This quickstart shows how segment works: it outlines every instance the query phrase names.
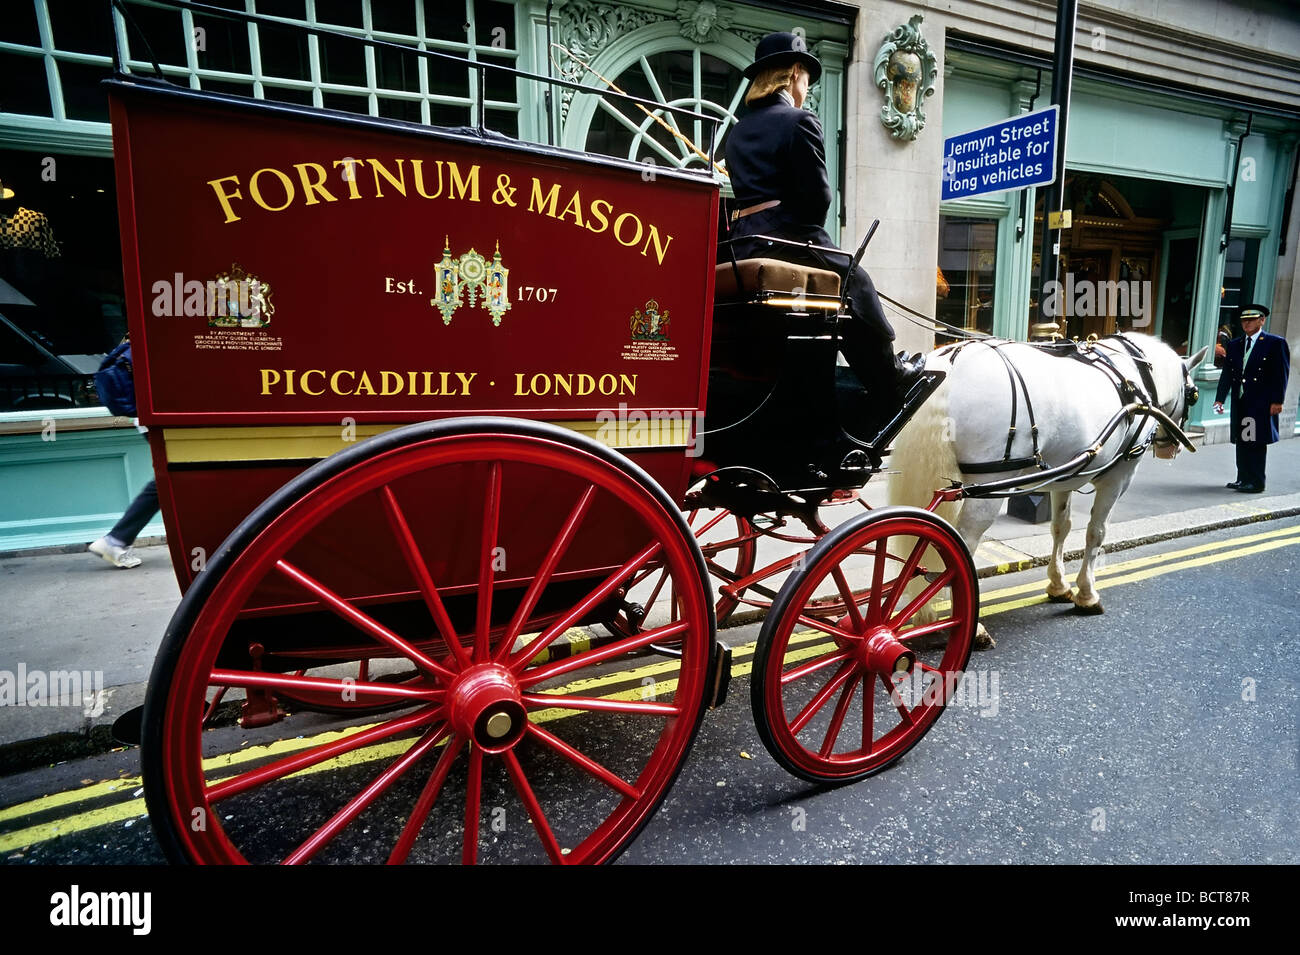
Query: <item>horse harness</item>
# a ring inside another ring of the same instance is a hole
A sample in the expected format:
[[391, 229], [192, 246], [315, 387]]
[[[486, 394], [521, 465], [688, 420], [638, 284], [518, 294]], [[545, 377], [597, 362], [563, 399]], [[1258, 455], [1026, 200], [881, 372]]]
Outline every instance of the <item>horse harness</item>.
[[[1039, 446], [1039, 434], [1031, 397], [1021, 372], [1001, 350], [1007, 344], [1027, 344], [1058, 356], [1081, 361], [1101, 371], [1115, 388], [1122, 406], [1135, 402], [1149, 408], [1156, 401], [1157, 393], [1150, 361], [1136, 345], [1118, 333], [1099, 339], [1094, 337], [1084, 342], [1065, 340], [1043, 344], [987, 339], [972, 339], [949, 346], [950, 362], [954, 365], [961, 352], [973, 344], [982, 344], [998, 355], [1007, 371], [1011, 394], [1011, 416], [1003, 459], [989, 462], [957, 462], [963, 472], [973, 474], [1019, 470], [1031, 466], [1048, 471]], [[1173, 436], [1157, 437], [1155, 432], [1139, 445], [1137, 439], [1152, 416], [1149, 411], [1143, 411], [1139, 423], [1130, 436], [1126, 447], [1097, 473], [1103, 473], [1120, 461], [1140, 458], [1152, 444], [1162, 448], [1179, 442]], [[1032, 456], [1012, 458], [1011, 453], [1016, 434], [1018, 402], [1017, 390], [1023, 394], [1030, 429]], [[1098, 347], [1102, 341], [1114, 341], [1126, 351], [1138, 370], [1142, 384], [1136, 383], [1119, 369], [1111, 356], [1111, 349]], [[1184, 368], [1184, 410], [1198, 401], [1199, 393]]]

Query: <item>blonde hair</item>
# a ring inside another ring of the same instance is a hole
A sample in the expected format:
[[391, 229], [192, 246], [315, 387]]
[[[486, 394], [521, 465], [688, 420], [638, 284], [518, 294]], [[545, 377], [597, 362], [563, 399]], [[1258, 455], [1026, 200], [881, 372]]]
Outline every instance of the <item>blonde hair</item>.
[[789, 63], [785, 65], [769, 68], [758, 73], [752, 81], [750, 87], [745, 96], [745, 103], [748, 105], [772, 95], [782, 89], [788, 89], [793, 85], [795, 68], [801, 64], [795, 63]]

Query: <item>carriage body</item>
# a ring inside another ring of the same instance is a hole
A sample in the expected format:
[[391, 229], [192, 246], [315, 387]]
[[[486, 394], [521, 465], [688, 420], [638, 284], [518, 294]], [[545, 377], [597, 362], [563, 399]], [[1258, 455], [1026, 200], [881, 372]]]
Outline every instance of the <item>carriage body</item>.
[[[772, 301], [714, 301], [719, 185], [709, 172], [659, 168], [509, 140], [481, 129], [444, 130], [178, 89], [164, 82], [122, 75], [109, 82], [127, 302], [140, 419], [148, 431], [171, 555], [183, 596], [155, 662], [143, 718], [144, 784], [158, 840], [173, 861], [611, 861], [638, 834], [672, 786], [707, 708], [725, 697], [730, 661], [716, 622], [743, 604], [769, 611], [756, 650], [752, 702], [766, 746], [788, 770], [816, 782], [845, 782], [881, 771], [920, 741], [944, 707], [952, 687], [905, 705], [890, 680], [916, 670], [947, 677], [965, 666], [979, 609], [972, 562], [949, 526], [923, 510], [860, 512], [831, 531], [817, 512], [834, 497], [853, 504], [890, 437], [927, 393], [916, 392], [869, 443], [844, 432], [844, 384], [836, 379], [839, 308], [771, 310]], [[529, 823], [504, 838], [483, 838], [482, 811], [517, 799]], [[918, 612], [943, 596], [948, 618], [906, 634]], [[799, 549], [760, 567], [763, 535]], [[302, 737], [297, 717], [338, 719], [325, 735]], [[945, 636], [929, 658], [907, 639]], [[723, 407], [705, 430], [710, 391]], [[793, 514], [808, 533], [781, 532]]]
[[[704, 405], [713, 234], [718, 190], [708, 177], [662, 171], [648, 182], [641, 167], [486, 138], [332, 117], [120, 81], [112, 92], [130, 316], [141, 423], [149, 427], [171, 552], [183, 591], [202, 561], [264, 499], [307, 465], [357, 440], [409, 422], [489, 414], [552, 422], [618, 446], [679, 500], [689, 475], [687, 450]], [[348, 596], [369, 599], [409, 592], [404, 572], [377, 555], [349, 566]], [[312, 565], [345, 557], [374, 515], [359, 513], [339, 522], [337, 538], [322, 540]], [[571, 551], [565, 570], [605, 567], [624, 542], [613, 527], [608, 537]], [[512, 545], [522, 553], [546, 542], [528, 541], [526, 515], [549, 510], [551, 488], [517, 500]], [[427, 487], [411, 505], [411, 519], [422, 527], [459, 487]], [[477, 571], [464, 565], [438, 569], [451, 586], [471, 583]], [[283, 595], [265, 594], [267, 608], [285, 603]], [[441, 534], [470, 533], [444, 521]]]

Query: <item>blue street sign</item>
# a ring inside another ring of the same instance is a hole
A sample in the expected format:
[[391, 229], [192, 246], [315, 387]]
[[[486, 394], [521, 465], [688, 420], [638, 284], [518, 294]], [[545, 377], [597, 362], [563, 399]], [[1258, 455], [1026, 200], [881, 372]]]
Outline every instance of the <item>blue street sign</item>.
[[945, 201], [1051, 184], [1055, 179], [1056, 136], [1059, 106], [1055, 105], [945, 139], [941, 199]]

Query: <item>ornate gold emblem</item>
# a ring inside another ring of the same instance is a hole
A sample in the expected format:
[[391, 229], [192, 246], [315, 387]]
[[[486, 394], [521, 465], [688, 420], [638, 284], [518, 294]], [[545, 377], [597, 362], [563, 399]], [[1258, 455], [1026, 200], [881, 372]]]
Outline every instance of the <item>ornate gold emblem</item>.
[[434, 265], [436, 294], [430, 301], [431, 306], [439, 310], [445, 323], [449, 325], [456, 310], [467, 302], [469, 307], [481, 306], [491, 315], [494, 326], [499, 326], [505, 312], [511, 308], [508, 290], [509, 269], [503, 264], [498, 242], [491, 263], [473, 248], [453, 259], [448, 235], [445, 239], [442, 259]]

